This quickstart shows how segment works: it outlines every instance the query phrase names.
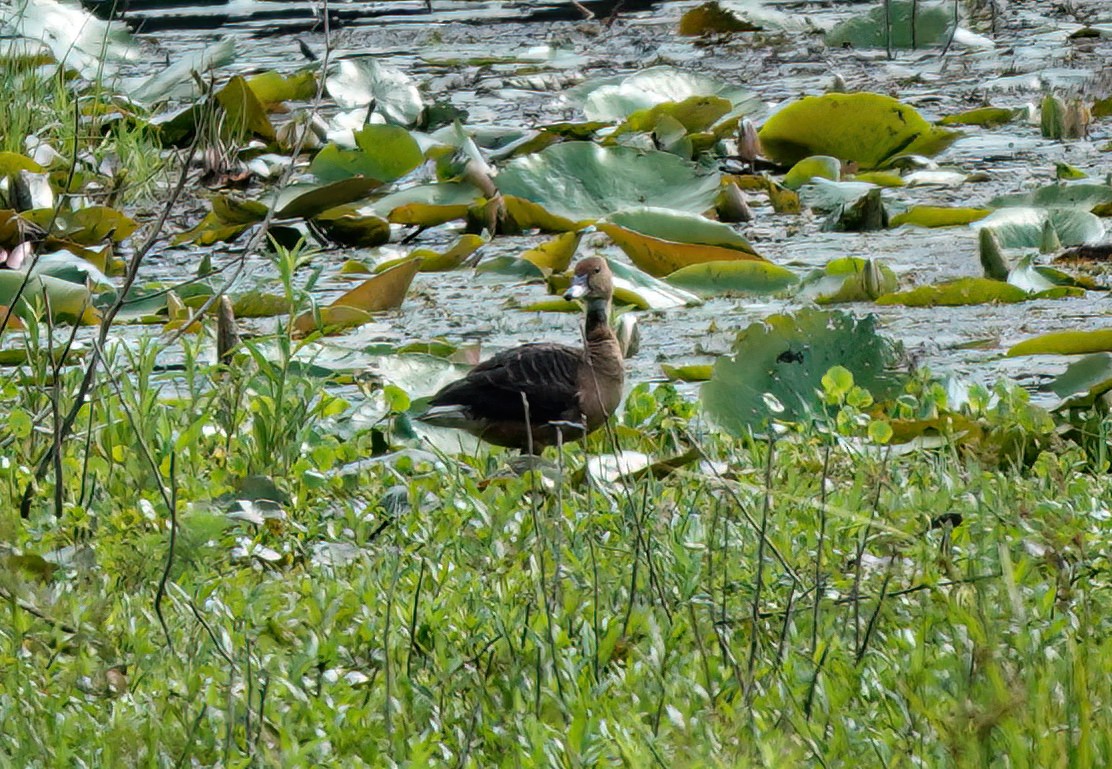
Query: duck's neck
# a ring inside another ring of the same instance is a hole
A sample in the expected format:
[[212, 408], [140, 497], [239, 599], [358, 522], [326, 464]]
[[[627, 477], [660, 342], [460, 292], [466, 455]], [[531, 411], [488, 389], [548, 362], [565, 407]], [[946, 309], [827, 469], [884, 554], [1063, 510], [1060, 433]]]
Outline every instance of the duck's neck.
[[586, 324], [585, 335], [588, 340], [612, 336], [612, 332], [609, 325], [610, 307], [610, 301], [605, 299], [592, 299], [587, 302], [586, 309]]

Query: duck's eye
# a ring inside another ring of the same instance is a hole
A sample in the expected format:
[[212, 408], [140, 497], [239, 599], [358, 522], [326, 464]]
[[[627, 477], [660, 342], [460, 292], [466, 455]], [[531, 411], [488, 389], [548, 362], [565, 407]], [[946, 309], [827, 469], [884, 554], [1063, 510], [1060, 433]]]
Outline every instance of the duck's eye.
[[596, 273], [596, 274], [601, 272], [601, 267], [597, 267], [594, 269], [594, 273]]

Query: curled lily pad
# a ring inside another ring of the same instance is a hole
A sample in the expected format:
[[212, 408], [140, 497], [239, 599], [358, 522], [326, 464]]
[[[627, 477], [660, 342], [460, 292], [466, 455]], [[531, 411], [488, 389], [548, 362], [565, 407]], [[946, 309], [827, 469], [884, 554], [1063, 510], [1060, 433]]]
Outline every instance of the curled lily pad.
[[1030, 192], [1000, 196], [992, 200], [990, 205], [995, 208], [1015, 206], [1045, 208], [1074, 208], [1089, 210], [1098, 205], [1112, 202], [1112, 186], [1092, 183], [1057, 183], [1041, 187]]
[[278, 192], [272, 204], [277, 218], [312, 218], [328, 210], [359, 200], [368, 192], [381, 184], [378, 180], [361, 177], [352, 177], [327, 184], [302, 183], [289, 185]]
[[365, 281], [341, 296], [328, 306], [320, 309], [317, 313], [307, 312], [297, 317], [293, 324], [294, 330], [303, 335], [317, 329], [331, 331], [363, 324], [368, 321], [373, 313], [394, 309], [400, 306], [412, 281], [420, 267], [421, 259], [411, 259]]
[[660, 310], [701, 304], [701, 300], [695, 295], [657, 279], [632, 266], [612, 260], [608, 260], [613, 273], [614, 293], [615, 301], [643, 309]]
[[704, 75], [668, 66], [657, 66], [641, 70], [631, 75], [622, 75], [588, 82], [572, 90], [570, 96], [583, 100], [583, 112], [590, 121], [620, 122], [636, 112], [667, 102], [680, 102], [692, 96], [718, 96], [730, 101], [736, 114], [756, 114], [763, 106], [759, 97], [751, 91], [728, 85]]
[[[438, 252], [431, 249], [416, 249], [408, 256], [421, 259], [420, 272], [439, 272], [452, 270], [459, 266], [478, 249], [487, 242], [483, 237], [473, 234], [464, 234], [448, 249], [442, 252]], [[375, 271], [381, 271], [381, 267]]]
[[898, 280], [891, 268], [877, 260], [852, 257], [831, 260], [825, 267], [810, 274], [803, 281], [802, 294], [820, 305], [874, 300], [878, 297], [895, 291], [898, 287]]
[[802, 159], [792, 167], [783, 179], [783, 186], [796, 191], [803, 185], [809, 182], [815, 177], [823, 178], [834, 181], [839, 181], [841, 173], [841, 164], [838, 159], [830, 156], [813, 156]]
[[425, 105], [413, 80], [403, 72], [382, 62], [370, 55], [359, 55], [340, 59], [331, 65], [325, 81], [325, 86], [329, 94], [342, 109], [364, 108], [373, 105], [375, 112], [391, 123], [404, 126], [414, 125], [420, 119]]
[[371, 204], [375, 212], [394, 223], [430, 227], [463, 218], [469, 209], [480, 197], [479, 191], [470, 184], [459, 182], [445, 182], [414, 187], [399, 191], [378, 199]]
[[943, 149], [957, 138], [957, 134], [931, 125], [913, 108], [885, 95], [870, 93], [832, 93], [808, 97], [787, 105], [769, 118], [759, 132], [761, 146], [768, 157], [781, 164], [793, 164], [811, 155], [829, 155], [844, 161], [855, 161], [863, 168], [876, 168], [899, 154], [933, 154]]
[[970, 225], [975, 229], [988, 228], [994, 232], [1003, 248], [1039, 248], [1044, 242], [1048, 222], [1062, 245], [1071, 246], [1099, 241], [1105, 233], [1105, 227], [1101, 219], [1086, 210], [1075, 208], [1059, 208], [1007, 207], [998, 209], [986, 217]]
[[1009, 357], [1017, 357], [1031, 355], [1075, 355], [1102, 352], [1112, 352], [1112, 328], [1086, 331], [1066, 331], [1052, 332], [1028, 339], [1013, 346], [1005, 353]]
[[663, 119], [668, 118], [675, 121], [685, 134], [707, 130], [730, 111], [732, 105], [729, 100], [715, 96], [691, 96], [681, 101], [661, 103], [631, 114], [613, 132], [619, 134], [626, 131], [649, 132], [657, 130]]
[[243, 77], [236, 75], [215, 94], [215, 99], [223, 108], [225, 114], [221, 126], [226, 135], [236, 138], [247, 136], [257, 136], [266, 140], [272, 140], [276, 137], [275, 130], [269, 119], [265, 108]]
[[292, 100], [305, 101], [314, 97], [317, 91], [318, 83], [315, 71], [305, 70], [288, 75], [283, 75], [273, 70], [247, 78], [247, 84], [258, 100], [265, 105], [278, 103]]
[[1095, 282], [1087, 278], [1076, 278], [1066, 273], [1049, 266], [1036, 264], [1034, 255], [1028, 255], [1019, 261], [1015, 268], [1007, 275], [1007, 282], [1033, 293], [1045, 291], [1060, 286], [1067, 286], [1082, 289], [1097, 289]]
[[[37, 315], [36, 310], [49, 306], [54, 321], [86, 324], [96, 323], [99, 316], [93, 305], [92, 293], [84, 284], [72, 282], [47, 275], [28, 275], [24, 271], [0, 270], [0, 305], [14, 308], [15, 314], [22, 317]], [[18, 293], [19, 301], [14, 302]]]
[[703, 217], [660, 208], [642, 207], [616, 213], [597, 225], [599, 230], [604, 232], [627, 253], [636, 265], [651, 275], [658, 277], [668, 275], [683, 267], [704, 262], [746, 260], [762, 260], [747, 240], [728, 225], [712, 221]]
[[1098, 352], [1084, 357], [1070, 364], [1065, 371], [1049, 384], [1048, 388], [1062, 399], [1057, 408], [1084, 408], [1092, 405], [1097, 398], [1112, 389], [1112, 352]]
[[563, 233], [530, 249], [521, 255], [521, 258], [532, 263], [547, 273], [560, 272], [567, 270], [582, 238], [582, 231]]
[[702, 296], [725, 296], [755, 293], [775, 293], [798, 283], [799, 279], [792, 270], [764, 261], [712, 261], [686, 266], [667, 275], [667, 282]]
[[657, 151], [641, 152], [627, 147], [602, 147], [590, 142], [567, 142], [550, 147], [539, 153], [515, 159], [505, 166], [496, 179], [497, 186], [503, 194], [534, 202], [553, 214], [575, 222], [588, 222], [617, 211], [635, 206], [650, 205], [690, 212], [700, 212], [712, 208], [719, 185], [719, 175], [714, 172], [708, 173], [670, 153]]

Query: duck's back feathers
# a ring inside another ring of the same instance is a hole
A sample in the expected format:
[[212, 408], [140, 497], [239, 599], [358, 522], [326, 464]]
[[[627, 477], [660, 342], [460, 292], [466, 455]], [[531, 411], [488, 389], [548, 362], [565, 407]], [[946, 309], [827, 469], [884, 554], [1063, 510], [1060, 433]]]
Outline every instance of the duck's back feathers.
[[[446, 386], [430, 400], [430, 409], [422, 418], [434, 425], [462, 427], [460, 422], [515, 421], [524, 423], [526, 411], [522, 395], [528, 400], [528, 419], [534, 425], [563, 420], [573, 421], [578, 418], [578, 373], [584, 352], [568, 346], [552, 343], [537, 343], [525, 345], [504, 351], [480, 363], [463, 378]], [[442, 424], [450, 412], [458, 415], [451, 425]]]

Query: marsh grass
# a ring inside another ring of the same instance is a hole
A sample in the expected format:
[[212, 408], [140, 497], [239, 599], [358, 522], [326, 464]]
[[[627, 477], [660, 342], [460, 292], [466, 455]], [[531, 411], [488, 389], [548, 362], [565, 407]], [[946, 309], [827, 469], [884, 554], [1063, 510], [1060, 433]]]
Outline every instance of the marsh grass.
[[[373, 433], [345, 424], [353, 406], [289, 364], [290, 348], [258, 348], [232, 372], [206, 363], [207, 347], [186, 337], [184, 365], [166, 372], [154, 343], [111, 352], [63, 457], [63, 515], [53, 517], [48, 477], [35, 515], [23, 524], [13, 510], [33, 460], [52, 437], [44, 424], [52, 366], [35, 364], [2, 380], [0, 399], [9, 417], [0, 428], [4, 540], [12, 544], [0, 576], [0, 760], [10, 766], [842, 766], [1103, 766], [1112, 757], [1108, 481], [1084, 452], [1068, 443], [1001, 466], [955, 446], [898, 456], [859, 441], [862, 419], [822, 420], [769, 440], [737, 441], [704, 430], [694, 406], [667, 386], [635, 388], [614, 435], [628, 447], [666, 454], [694, 439], [709, 463], [664, 477], [591, 484], [569, 480], [586, 459], [584, 448], [564, 448], [565, 480], [552, 488], [536, 475], [501, 477], [504, 453], [451, 458], [422, 450], [373, 455]], [[1009, 401], [985, 398], [983, 417], [1020, 442], [1045, 438], [1044, 418], [1016, 393]], [[171, 519], [159, 487], [171, 486], [177, 506], [175, 555], [161, 602], [168, 638], [155, 613], [155, 596], [167, 561]], [[278, 507], [244, 489], [248, 475], [271, 480]], [[73, 392], [81, 372], [62, 370], [61, 392]], [[902, 399], [922, 406], [936, 395], [928, 387]], [[606, 451], [611, 437], [600, 437], [586, 452]]]

